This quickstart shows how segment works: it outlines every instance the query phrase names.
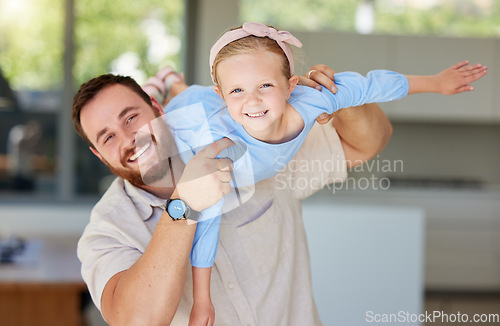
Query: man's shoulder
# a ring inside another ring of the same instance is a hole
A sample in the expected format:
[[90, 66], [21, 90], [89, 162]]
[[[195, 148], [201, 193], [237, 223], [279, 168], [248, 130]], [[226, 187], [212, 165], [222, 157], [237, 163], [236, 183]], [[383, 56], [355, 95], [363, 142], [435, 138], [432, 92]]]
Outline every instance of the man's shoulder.
[[93, 220], [108, 219], [114, 216], [120, 215], [120, 212], [129, 208], [134, 205], [132, 200], [125, 190], [125, 181], [121, 178], [117, 177], [114, 180], [98, 202], [97, 202], [92, 211], [91, 219]]

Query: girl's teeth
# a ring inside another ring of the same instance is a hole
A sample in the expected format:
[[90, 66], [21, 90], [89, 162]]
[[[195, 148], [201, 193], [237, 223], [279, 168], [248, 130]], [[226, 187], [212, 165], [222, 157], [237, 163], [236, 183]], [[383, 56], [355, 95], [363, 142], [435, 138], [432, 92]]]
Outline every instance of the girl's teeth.
[[265, 111], [255, 114], [247, 113], [247, 116], [252, 117], [258, 117], [262, 116], [267, 112]]

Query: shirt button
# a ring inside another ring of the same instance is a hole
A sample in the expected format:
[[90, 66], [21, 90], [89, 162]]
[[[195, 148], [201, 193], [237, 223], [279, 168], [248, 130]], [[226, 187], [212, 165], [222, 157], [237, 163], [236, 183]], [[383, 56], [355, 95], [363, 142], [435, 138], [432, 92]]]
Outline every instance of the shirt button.
[[229, 284], [228, 282], [228, 287], [229, 289], [233, 289], [234, 288], [234, 284], [230, 282]]

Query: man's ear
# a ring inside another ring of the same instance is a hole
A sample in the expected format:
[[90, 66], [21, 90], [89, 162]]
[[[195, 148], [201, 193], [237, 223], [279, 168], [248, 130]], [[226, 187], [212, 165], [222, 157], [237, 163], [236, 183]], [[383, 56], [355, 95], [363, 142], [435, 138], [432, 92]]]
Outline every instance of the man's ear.
[[89, 148], [95, 156], [96, 156], [103, 162], [104, 162], [103, 158], [99, 152], [94, 148], [90, 146], [89, 147]]
[[288, 93], [286, 99], [289, 99], [291, 93], [294, 89], [298, 83], [299, 79], [299, 77], [295, 75], [293, 75], [288, 81]]
[[164, 113], [163, 108], [159, 103], [155, 97], [151, 96], [150, 98], [151, 98], [153, 108], [159, 112], [163, 115]]

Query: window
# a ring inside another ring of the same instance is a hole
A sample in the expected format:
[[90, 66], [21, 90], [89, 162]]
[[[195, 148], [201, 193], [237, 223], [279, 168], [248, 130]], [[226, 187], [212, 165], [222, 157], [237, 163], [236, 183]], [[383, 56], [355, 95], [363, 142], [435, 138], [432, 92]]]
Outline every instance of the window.
[[[70, 110], [62, 107], [64, 36], [66, 0], [16, 0], [0, 2], [0, 192], [22, 190], [46, 194], [55, 193], [57, 189], [58, 148], [57, 123], [61, 110]], [[73, 74], [75, 88], [84, 82], [98, 75], [110, 72], [133, 76], [140, 83], [167, 64], [181, 69], [181, 36], [183, 32], [184, 12], [184, 0], [159, 1], [147, 0], [132, 2], [123, 0], [107, 1], [103, 0], [89, 1], [75, 1], [75, 29], [74, 33], [75, 55]], [[76, 146], [76, 161], [73, 169], [77, 193], [96, 193], [103, 178], [110, 174], [105, 166], [92, 156], [85, 143], [78, 138]]]
[[273, 1], [259, 0], [240, 0], [240, 15], [241, 21], [258, 21], [277, 26], [281, 29], [286, 29], [300, 31], [341, 31], [365, 33], [425, 35], [434, 35], [460, 37], [498, 37], [500, 33], [500, 1], [494, 0], [298, 0], [294, 1], [280, 0]]
[[57, 115], [61, 102], [61, 90], [63, 75], [63, 66], [62, 59], [63, 51], [64, 1], [60, 0], [18, 0], [0, 2], [0, 104], [0, 156], [0, 191], [31, 191], [37, 188], [44, 191], [52, 187], [56, 171], [56, 133]]
[[[144, 0], [132, 2], [127, 0], [118, 0], [112, 1], [100, 0], [98, 1], [75, 1], [75, 40], [76, 54], [74, 72], [76, 87], [96, 76], [110, 72], [118, 74], [131, 76], [140, 84], [144, 83], [147, 77], [156, 74], [159, 69], [167, 65], [180, 69], [181, 59], [181, 37], [183, 33], [184, 13], [184, 0], [159, 1], [153, 0]], [[105, 190], [110, 172], [89, 150], [87, 145], [78, 137], [79, 146], [76, 155], [77, 190], [82, 193], [92, 193]]]
[[100, 0], [97, 1], [76, 1], [76, 21], [75, 32], [76, 56], [74, 73], [77, 85], [82, 83], [100, 74], [111, 72], [129, 75], [133, 77], [140, 83], [144, 82], [146, 77], [156, 73], [159, 69], [166, 65], [170, 65], [180, 69], [181, 51], [181, 36], [183, 32], [184, 0], [165, 1], [145, 0], [132, 2], [125, 0], [108, 1]]

